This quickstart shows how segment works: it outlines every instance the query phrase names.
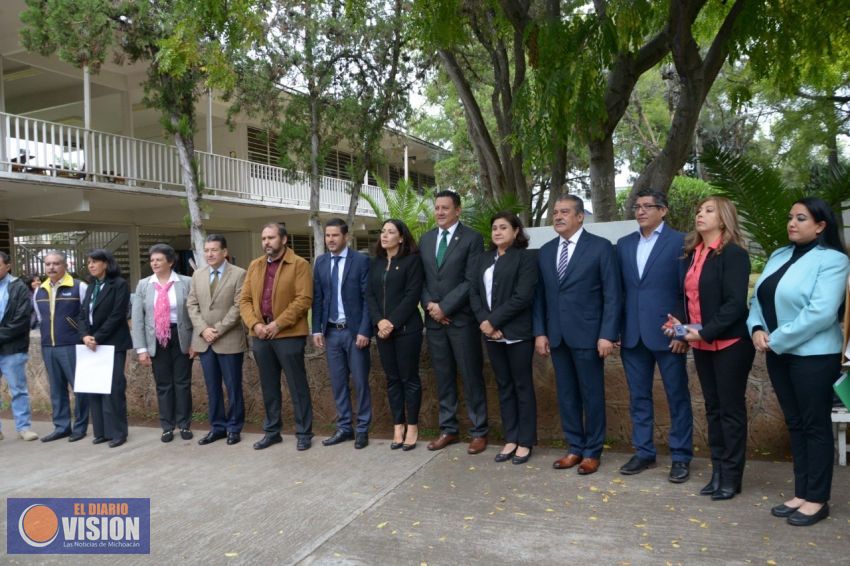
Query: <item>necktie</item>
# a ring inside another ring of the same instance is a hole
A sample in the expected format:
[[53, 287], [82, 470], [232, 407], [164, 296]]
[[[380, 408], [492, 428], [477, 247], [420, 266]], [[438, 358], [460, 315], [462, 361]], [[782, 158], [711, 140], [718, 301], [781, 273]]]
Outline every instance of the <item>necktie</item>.
[[104, 283], [100, 280], [97, 280], [95, 283], [92, 295], [91, 304], [92, 308], [95, 304], [98, 296]]
[[333, 256], [332, 258], [333, 262], [331, 274], [331, 292], [330, 303], [329, 322], [338, 322], [339, 315], [338, 308], [339, 266], [340, 256]]
[[166, 347], [171, 337], [170, 320], [170, 308], [169, 291], [174, 282], [170, 281], [163, 286], [157, 282], [154, 283], [157, 293], [154, 308], [155, 330], [155, 334], [157, 341], [162, 347]]
[[219, 282], [220, 278], [220, 273], [217, 269], [213, 271], [213, 277], [212, 281], [210, 285], [210, 296], [213, 296]]
[[568, 262], [569, 256], [568, 246], [570, 242], [566, 241], [567, 242], [563, 242], [561, 251], [557, 267], [559, 280], [563, 280], [566, 270]]
[[442, 234], [441, 239], [438, 246], [436, 258], [438, 268], [442, 265], [448, 245], [448, 240], [447, 240], [449, 232], [446, 229]]

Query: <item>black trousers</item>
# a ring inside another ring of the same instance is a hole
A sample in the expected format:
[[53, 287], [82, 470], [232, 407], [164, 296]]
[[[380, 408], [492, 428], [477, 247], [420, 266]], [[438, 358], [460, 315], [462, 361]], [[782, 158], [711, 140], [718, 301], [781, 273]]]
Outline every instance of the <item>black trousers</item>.
[[827, 502], [830, 498], [834, 459], [834, 444], [831, 417], [833, 391], [832, 386], [840, 372], [840, 354], [801, 356], [768, 352], [766, 358], [768, 373], [780, 404], [790, 433], [795, 481], [795, 496], [813, 502]]
[[417, 331], [398, 336], [392, 336], [388, 339], [377, 338], [377, 346], [382, 365], [387, 379], [387, 394], [394, 425], [406, 424], [417, 425], [421, 404], [422, 390], [419, 372], [419, 364], [422, 341], [422, 331]]
[[125, 371], [126, 351], [115, 351], [114, 358], [111, 393], [109, 395], [89, 394], [89, 404], [94, 436], [113, 440], [126, 439], [128, 432], [128, 424], [126, 398], [126, 380]]
[[746, 391], [749, 372], [756, 352], [750, 339], [742, 339], [732, 345], [719, 351], [693, 350], [694, 360], [704, 399], [708, 429], [708, 441], [711, 455], [713, 470], [719, 471], [724, 482], [740, 483], [743, 473], [746, 459], [747, 421]]
[[457, 416], [458, 403], [457, 374], [459, 369], [462, 377], [464, 398], [471, 423], [470, 436], [479, 438], [488, 434], [487, 406], [485, 385], [483, 374], [482, 336], [477, 324], [470, 324], [461, 327], [445, 326], [438, 328], [427, 328], [426, 334], [433, 367], [436, 377], [439, 402], [439, 423], [441, 432], [448, 434], [459, 434], [459, 424]]
[[531, 447], [537, 443], [536, 431], [537, 427], [536, 399], [534, 390], [532, 364], [534, 343], [531, 339], [511, 344], [489, 341], [485, 342], [498, 387], [502, 427], [506, 443], [515, 443], [524, 447]]
[[181, 351], [176, 324], [171, 327], [171, 337], [165, 347], [158, 343], [155, 356], [151, 357], [158, 401], [159, 415], [162, 431], [174, 431], [175, 425], [181, 429], [190, 429], [192, 410], [191, 381], [191, 373], [192, 361], [189, 356]]
[[281, 371], [283, 371], [292, 401], [295, 423], [295, 432], [297, 437], [310, 439], [313, 435], [312, 430], [313, 411], [304, 358], [305, 350], [305, 337], [295, 337], [269, 340], [252, 339], [252, 348], [259, 370], [264, 405], [266, 416], [263, 425], [264, 431], [268, 434], [279, 434], [282, 429], [281, 404], [282, 404]]

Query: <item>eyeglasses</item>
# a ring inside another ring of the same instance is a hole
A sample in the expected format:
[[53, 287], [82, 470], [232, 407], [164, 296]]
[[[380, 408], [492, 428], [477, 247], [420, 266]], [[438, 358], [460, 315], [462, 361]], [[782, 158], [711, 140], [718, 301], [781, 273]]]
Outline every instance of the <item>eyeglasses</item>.
[[642, 205], [636, 204], [631, 207], [632, 212], [638, 212], [642, 210], [648, 212], [654, 209], [658, 209], [665, 208], [661, 205], [649, 204]]

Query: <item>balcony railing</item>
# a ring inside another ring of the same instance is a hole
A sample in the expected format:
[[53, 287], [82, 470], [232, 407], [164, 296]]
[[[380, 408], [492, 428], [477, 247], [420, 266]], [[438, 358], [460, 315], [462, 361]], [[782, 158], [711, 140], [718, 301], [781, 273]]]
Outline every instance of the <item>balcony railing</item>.
[[[96, 182], [166, 191], [183, 191], [183, 174], [175, 146], [0, 112], [0, 171], [76, 180], [82, 183]], [[309, 178], [305, 173], [204, 152], [195, 151], [206, 195], [234, 198], [238, 200], [309, 210], [310, 193]], [[348, 212], [351, 181], [323, 176], [320, 180], [320, 211], [343, 214]], [[361, 189], [383, 206], [387, 205], [379, 187], [365, 185]], [[374, 217], [374, 212], [365, 200], [359, 199], [357, 215]]]

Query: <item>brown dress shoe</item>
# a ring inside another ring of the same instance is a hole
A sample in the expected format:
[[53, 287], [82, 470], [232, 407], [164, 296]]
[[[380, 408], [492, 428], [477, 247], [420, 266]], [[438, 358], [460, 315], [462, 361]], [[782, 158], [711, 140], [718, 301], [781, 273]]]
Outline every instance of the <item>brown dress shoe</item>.
[[600, 460], [596, 458], [584, 458], [578, 468], [578, 474], [583, 475], [587, 475], [595, 473], [598, 469], [600, 465]]
[[488, 440], [486, 436], [480, 437], [474, 437], [469, 444], [467, 452], [472, 455], [481, 453], [486, 449], [488, 444]]
[[553, 463], [553, 467], [556, 469], [568, 469], [573, 467], [577, 465], [582, 462], [582, 456], [570, 453], [558, 460]]
[[430, 442], [427, 446], [428, 450], [433, 451], [440, 450], [444, 448], [449, 445], [454, 444], [459, 442], [459, 437], [455, 434], [447, 434], [443, 433], [437, 439]]

